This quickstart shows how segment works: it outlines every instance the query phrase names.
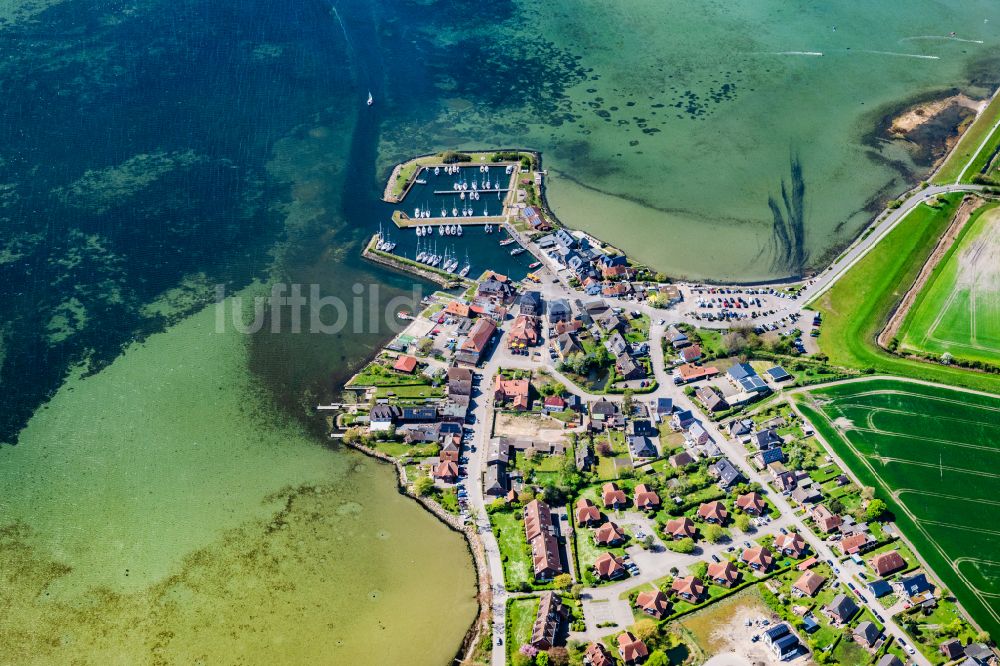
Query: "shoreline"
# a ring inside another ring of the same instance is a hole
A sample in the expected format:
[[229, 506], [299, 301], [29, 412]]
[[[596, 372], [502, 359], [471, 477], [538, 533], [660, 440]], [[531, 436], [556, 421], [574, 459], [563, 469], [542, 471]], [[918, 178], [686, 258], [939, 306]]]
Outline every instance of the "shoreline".
[[406, 472], [399, 461], [388, 455], [360, 444], [353, 444], [337, 439], [340, 444], [376, 460], [393, 466], [396, 473], [397, 492], [416, 502], [444, 525], [453, 531], [462, 534], [469, 552], [471, 554], [476, 575], [476, 597], [478, 609], [476, 618], [467, 630], [452, 662], [462, 663], [471, 658], [485, 630], [489, 627], [492, 598], [489, 580], [489, 569], [485, 561], [485, 551], [477, 532], [468, 528], [458, 521], [458, 517], [447, 512], [437, 504], [411, 492], [404, 482]]

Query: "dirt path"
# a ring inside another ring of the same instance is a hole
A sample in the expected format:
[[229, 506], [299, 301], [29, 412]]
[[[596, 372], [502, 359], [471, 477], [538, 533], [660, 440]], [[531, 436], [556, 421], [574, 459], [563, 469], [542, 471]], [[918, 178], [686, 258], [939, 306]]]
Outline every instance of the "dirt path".
[[974, 211], [986, 202], [981, 197], [967, 197], [962, 203], [956, 213], [952, 223], [940, 239], [919, 273], [914, 283], [906, 293], [880, 334], [877, 339], [877, 344], [883, 348], [887, 348], [888, 343], [896, 336], [902, 323], [916, 299], [945, 253], [948, 251]]

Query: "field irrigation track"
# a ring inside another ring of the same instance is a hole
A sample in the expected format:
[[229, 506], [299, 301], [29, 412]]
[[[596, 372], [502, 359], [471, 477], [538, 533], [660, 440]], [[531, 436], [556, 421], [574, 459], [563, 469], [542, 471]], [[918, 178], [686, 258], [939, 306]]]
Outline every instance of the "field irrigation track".
[[896, 522], [935, 574], [983, 629], [1000, 637], [1000, 397], [903, 379], [864, 378], [793, 393], [792, 403], [813, 425], [821, 438], [864, 484], [876, 487], [876, 495], [885, 499], [896, 516]]
[[955, 357], [994, 363], [1000, 362], [1000, 208], [991, 207], [973, 217], [935, 271], [907, 315], [898, 334], [902, 350], [937, 354], [950, 353]]

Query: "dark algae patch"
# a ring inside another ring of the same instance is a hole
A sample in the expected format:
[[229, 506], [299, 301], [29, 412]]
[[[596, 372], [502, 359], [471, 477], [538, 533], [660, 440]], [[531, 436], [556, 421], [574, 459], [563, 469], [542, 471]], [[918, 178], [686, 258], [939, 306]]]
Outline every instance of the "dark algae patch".
[[[326, 8], [314, 3], [289, 7], [259, 1], [213, 6], [183, 1], [150, 3], [129, 14], [95, 2], [68, 2], [52, 6], [31, 22], [7, 25], [0, 68], [6, 104], [0, 123], [5, 149], [0, 165], [3, 202], [0, 206], [0, 296], [6, 353], [0, 375], [3, 386], [18, 386], [0, 395], [0, 441], [12, 442], [35, 409], [57, 389], [69, 368], [81, 363], [92, 373], [106, 366], [133, 340], [154, 333], [210, 301], [215, 282], [239, 287], [264, 274], [270, 248], [283, 233], [284, 215], [275, 205], [288, 198], [287, 188], [267, 177], [265, 167], [274, 141], [300, 122], [304, 109], [321, 109], [329, 90], [346, 84], [342, 47], [328, 38]], [[275, 11], [297, 16], [275, 21]]]

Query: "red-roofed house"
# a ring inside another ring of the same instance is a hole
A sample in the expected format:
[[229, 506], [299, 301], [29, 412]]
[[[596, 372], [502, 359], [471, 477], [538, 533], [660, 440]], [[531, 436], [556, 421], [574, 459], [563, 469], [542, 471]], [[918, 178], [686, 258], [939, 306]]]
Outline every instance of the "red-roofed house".
[[805, 596], [813, 597], [826, 580], [824, 576], [818, 574], [812, 571], [806, 571], [803, 575], [799, 577], [793, 585], [793, 589]]
[[393, 369], [400, 372], [413, 373], [417, 366], [417, 360], [415, 357], [407, 355], [401, 355], [396, 358]]
[[802, 557], [806, 552], [808, 547], [803, 537], [796, 532], [790, 532], [786, 534], [779, 534], [776, 538], [774, 544], [776, 549], [783, 554], [797, 558]]
[[723, 525], [728, 517], [728, 512], [724, 504], [720, 501], [712, 501], [700, 505], [697, 514], [705, 522]]
[[529, 347], [538, 344], [539, 336], [537, 318], [524, 315], [518, 315], [511, 327], [507, 338], [508, 346], [512, 348], [519, 347]]
[[467, 318], [470, 316], [470, 308], [469, 304], [456, 300], [452, 300], [445, 309], [445, 314]]
[[601, 520], [601, 513], [597, 506], [590, 500], [586, 498], [580, 498], [576, 504], [576, 521], [579, 526], [589, 526], [599, 524]]
[[504, 379], [499, 373], [495, 379], [494, 399], [496, 403], [503, 404], [510, 403], [511, 408], [515, 410], [527, 410], [530, 406], [529, 398], [530, 384], [529, 379]]
[[736, 507], [748, 514], [757, 516], [762, 515], [765, 509], [766, 505], [761, 495], [755, 491], [739, 496], [736, 501]]
[[458, 465], [454, 462], [449, 460], [445, 460], [436, 465], [433, 470], [433, 474], [434, 478], [447, 482], [456, 482], [459, 472]]
[[760, 572], [765, 572], [769, 571], [774, 561], [773, 554], [765, 547], [755, 547], [744, 550], [741, 556], [741, 560], [753, 569]]
[[636, 507], [642, 510], [654, 510], [659, 507], [661, 500], [657, 493], [650, 488], [645, 484], [639, 484], [635, 487], [634, 494], [634, 503]]
[[842, 538], [837, 544], [842, 553], [846, 555], [853, 555], [862, 552], [875, 543], [867, 533], [856, 533]]
[[596, 642], [589, 645], [585, 652], [583, 660], [586, 666], [614, 666], [615, 662], [612, 656], [606, 647], [602, 643]]
[[490, 320], [486, 318], [481, 318], [476, 321], [463, 343], [461, 347], [462, 351], [472, 356], [478, 364], [479, 357], [485, 352], [496, 329], [495, 324]]
[[719, 373], [718, 369], [713, 366], [699, 366], [689, 363], [679, 366], [675, 371], [676, 377], [680, 379], [681, 383], [687, 383], [714, 376]]
[[607, 546], [618, 546], [626, 540], [626, 534], [613, 522], [609, 521], [596, 529], [594, 533], [594, 540], [598, 545]]
[[562, 412], [566, 409], [567, 405], [566, 401], [562, 397], [553, 395], [554, 396], [547, 396], [543, 402], [544, 407], [547, 412]]
[[729, 560], [725, 560], [718, 562], [713, 562], [708, 565], [707, 572], [708, 578], [717, 584], [726, 587], [731, 587], [738, 582], [740, 575], [739, 570]]
[[660, 589], [643, 591], [639, 593], [636, 599], [636, 606], [640, 608], [647, 614], [658, 619], [662, 619], [669, 611], [670, 607], [670, 603], [666, 595]]
[[840, 516], [834, 514], [824, 505], [818, 504], [811, 508], [811, 515], [817, 526], [823, 533], [828, 533], [840, 526], [843, 522]]
[[692, 603], [699, 603], [705, 595], [706, 587], [704, 583], [698, 578], [694, 576], [689, 576], [682, 578], [675, 578], [671, 587], [671, 592]]
[[622, 559], [610, 553], [602, 553], [596, 560], [594, 564], [595, 572], [599, 578], [611, 580], [626, 575], [626, 571]]
[[676, 540], [687, 538], [694, 538], [696, 534], [696, 529], [693, 522], [690, 518], [684, 517], [669, 520], [664, 527], [664, 532]]
[[627, 501], [625, 493], [613, 482], [608, 482], [603, 485], [602, 490], [602, 500], [606, 508], [625, 508]]
[[686, 363], [691, 363], [700, 359], [702, 355], [702, 351], [700, 345], [691, 345], [680, 350], [679, 354], [682, 361]]
[[880, 576], [885, 576], [906, 567], [906, 562], [896, 549], [873, 556], [869, 562], [873, 570]]
[[648, 655], [648, 650], [643, 641], [637, 638], [630, 632], [626, 631], [618, 636], [617, 640], [619, 647], [619, 653], [625, 664], [632, 664], [641, 663]]

